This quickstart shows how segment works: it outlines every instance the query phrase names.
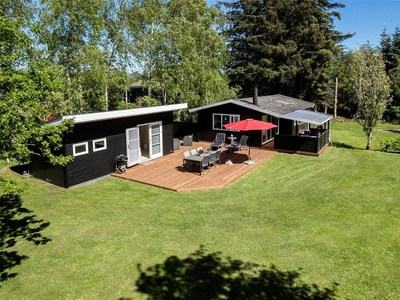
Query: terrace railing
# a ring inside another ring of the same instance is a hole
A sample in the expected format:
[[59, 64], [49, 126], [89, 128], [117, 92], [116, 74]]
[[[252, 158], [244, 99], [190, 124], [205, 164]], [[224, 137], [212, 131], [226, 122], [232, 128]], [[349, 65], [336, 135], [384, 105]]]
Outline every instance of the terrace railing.
[[296, 152], [303, 152], [318, 153], [329, 141], [329, 130], [325, 130], [317, 134], [319, 135], [304, 135], [296, 136], [284, 135], [276, 134], [274, 141], [274, 148], [281, 150], [284, 150]]

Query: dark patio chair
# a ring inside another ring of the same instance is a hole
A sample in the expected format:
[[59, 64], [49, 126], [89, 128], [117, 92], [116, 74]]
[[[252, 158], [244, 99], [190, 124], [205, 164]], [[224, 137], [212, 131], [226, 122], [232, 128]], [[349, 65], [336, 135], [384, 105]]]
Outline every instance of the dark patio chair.
[[233, 141], [231, 145], [229, 145], [229, 149], [232, 150], [237, 150], [248, 149], [247, 143], [248, 137], [247, 135], [242, 135], [239, 141], [240, 142]]
[[200, 162], [200, 175], [202, 175], [202, 172], [206, 169], [204, 168], [208, 168], [209, 164], [210, 155], [204, 155], [202, 162]]
[[226, 134], [224, 133], [217, 133], [215, 139], [211, 145], [211, 149], [220, 149], [225, 144]]
[[211, 152], [209, 156], [209, 160], [208, 165], [210, 167], [213, 165], [215, 165], [215, 162], [216, 152]]
[[221, 149], [220, 149], [216, 151], [215, 154], [215, 166], [217, 161], [221, 166]]
[[184, 158], [183, 159], [183, 168], [185, 173], [186, 169], [186, 166], [192, 167], [193, 169], [193, 166], [191, 162], [190, 161], [186, 161], [185, 158], [189, 156], [190, 156], [190, 152], [189, 151], [185, 151], [183, 154]]

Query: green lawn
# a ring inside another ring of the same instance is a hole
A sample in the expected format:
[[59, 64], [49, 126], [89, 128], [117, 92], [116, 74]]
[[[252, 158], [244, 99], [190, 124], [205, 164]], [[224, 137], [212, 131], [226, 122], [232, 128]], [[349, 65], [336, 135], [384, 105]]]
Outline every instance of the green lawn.
[[[86, 186], [65, 190], [34, 179], [22, 180], [30, 185], [23, 195], [25, 206], [33, 210], [38, 217], [51, 223], [44, 233], [53, 240], [45, 246], [35, 246], [22, 242], [16, 250], [31, 257], [13, 270], [19, 273], [16, 278], [6, 281], [0, 289], [0, 299], [117, 299], [121, 297], [145, 299], [135, 292], [136, 265], [140, 263], [145, 267], [163, 262], [168, 256], [175, 255], [184, 258], [204, 244], [209, 251], [221, 251], [224, 256], [267, 265], [274, 264], [282, 270], [301, 270], [302, 278], [307, 284], [315, 283], [321, 287], [330, 286], [332, 282], [339, 282], [339, 299], [400, 299], [400, 155], [361, 150], [366, 146], [366, 139], [361, 127], [352, 123], [334, 123], [332, 137], [335, 146], [329, 148], [318, 158], [299, 155], [278, 154], [227, 188], [220, 190], [177, 193], [113, 178], [108, 178]], [[400, 135], [386, 129], [400, 129], [399, 125], [380, 125], [374, 132], [373, 148], [377, 146], [377, 138]], [[1, 173], [15, 178], [3, 165]]]

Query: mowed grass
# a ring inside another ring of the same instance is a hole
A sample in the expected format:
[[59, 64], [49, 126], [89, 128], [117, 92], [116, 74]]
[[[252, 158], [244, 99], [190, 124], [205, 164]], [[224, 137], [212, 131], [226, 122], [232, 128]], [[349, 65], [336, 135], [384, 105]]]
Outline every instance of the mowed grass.
[[[318, 158], [299, 155], [278, 154], [227, 188], [219, 190], [176, 193], [115, 178], [109, 178], [81, 187], [65, 190], [32, 178], [27, 180], [17, 177], [20, 181], [28, 183], [29, 187], [23, 196], [25, 206], [33, 210], [38, 217], [51, 223], [44, 233], [53, 240], [45, 246], [36, 246], [23, 242], [15, 249], [30, 257], [14, 270], [19, 276], [3, 283], [0, 293], [0, 299], [117, 299], [121, 297], [146, 299], [135, 291], [135, 280], [138, 274], [136, 267], [139, 262], [144, 268], [163, 262], [168, 256], [175, 255], [184, 258], [204, 244], [209, 251], [221, 251], [224, 256], [267, 265], [274, 264], [282, 270], [301, 270], [303, 281], [325, 287], [336, 281], [340, 284], [338, 293], [339, 299], [400, 299], [400, 155], [362, 150], [367, 142], [361, 126], [351, 123], [334, 123], [332, 137], [335, 146], [329, 148]], [[400, 129], [399, 125], [380, 125], [375, 132], [372, 146], [376, 147], [378, 138], [400, 135], [386, 130]], [[17, 176], [3, 167], [1, 172], [10, 178]]]

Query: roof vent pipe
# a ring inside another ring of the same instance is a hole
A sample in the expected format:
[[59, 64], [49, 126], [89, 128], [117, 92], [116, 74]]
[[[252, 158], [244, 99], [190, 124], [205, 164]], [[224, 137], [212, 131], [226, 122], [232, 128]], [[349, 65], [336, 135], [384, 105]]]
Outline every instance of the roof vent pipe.
[[255, 85], [253, 87], [253, 103], [254, 105], [258, 105], [258, 87], [259, 86]]

